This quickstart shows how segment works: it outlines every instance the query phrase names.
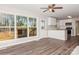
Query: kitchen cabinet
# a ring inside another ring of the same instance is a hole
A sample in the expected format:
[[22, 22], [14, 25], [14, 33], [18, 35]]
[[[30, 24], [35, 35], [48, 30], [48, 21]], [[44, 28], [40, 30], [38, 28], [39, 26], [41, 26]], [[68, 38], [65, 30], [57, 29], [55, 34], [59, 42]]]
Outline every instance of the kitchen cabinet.
[[48, 20], [48, 25], [56, 25], [56, 19], [51, 17], [49, 17]]

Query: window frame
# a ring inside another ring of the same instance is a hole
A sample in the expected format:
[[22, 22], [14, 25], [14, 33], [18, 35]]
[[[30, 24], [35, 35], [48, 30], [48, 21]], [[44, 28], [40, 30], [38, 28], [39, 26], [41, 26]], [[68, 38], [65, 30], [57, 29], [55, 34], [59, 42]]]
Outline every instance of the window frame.
[[[12, 39], [18, 39], [17, 36], [17, 25], [16, 20], [17, 22], [16, 16], [23, 16], [27, 18], [27, 37], [21, 37], [23, 38], [27, 38], [39, 36], [38, 35], [37, 29], [38, 31], [37, 22], [37, 18], [36, 17], [32, 17], [30, 18], [35, 18], [36, 20], [36, 35], [34, 36], [29, 36], [29, 17], [25, 16], [26, 15], [16, 14], [12, 13], [0, 12], [1, 15], [1, 13], [9, 15], [13, 15], [14, 19], [14, 27], [13, 25], [14, 31], [14, 38]], [[6, 40], [8, 40], [7, 38]], [[1, 40], [0, 39], [0, 41], [1, 41]]]

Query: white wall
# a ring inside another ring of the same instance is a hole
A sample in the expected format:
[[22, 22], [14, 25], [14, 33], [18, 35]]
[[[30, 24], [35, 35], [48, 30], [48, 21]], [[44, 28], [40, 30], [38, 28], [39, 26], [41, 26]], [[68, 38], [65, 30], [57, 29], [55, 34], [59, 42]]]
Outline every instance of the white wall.
[[[40, 17], [43, 19], [40, 19], [39, 23], [40, 27], [39, 25], [40, 31], [39, 38], [42, 38], [47, 37], [48, 33], [47, 32], [47, 22], [48, 24], [47, 20], [48, 21], [47, 17]], [[45, 27], [43, 30], [41, 27], [43, 26], [41, 21], [44, 20], [45, 21], [44, 25], [45, 24], [44, 28]]]

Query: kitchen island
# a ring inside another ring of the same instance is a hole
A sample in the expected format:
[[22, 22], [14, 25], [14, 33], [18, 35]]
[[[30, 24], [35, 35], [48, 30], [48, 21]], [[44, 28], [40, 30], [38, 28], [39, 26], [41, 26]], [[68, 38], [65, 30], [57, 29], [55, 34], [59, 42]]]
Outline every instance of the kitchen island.
[[66, 30], [48, 30], [48, 37], [53, 38], [54, 38], [62, 40], [67, 40], [67, 34]]

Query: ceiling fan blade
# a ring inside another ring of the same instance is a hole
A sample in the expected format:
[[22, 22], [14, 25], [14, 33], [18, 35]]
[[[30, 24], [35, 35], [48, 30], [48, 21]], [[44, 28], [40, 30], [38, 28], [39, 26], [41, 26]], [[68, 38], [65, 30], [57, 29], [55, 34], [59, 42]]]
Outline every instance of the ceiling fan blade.
[[52, 8], [52, 6], [50, 5], [48, 5], [48, 9]]
[[54, 9], [62, 9], [64, 7], [54, 7]]
[[47, 10], [42, 11], [45, 12], [49, 10]]
[[55, 6], [55, 4], [52, 4], [52, 6]]
[[49, 9], [47, 8], [39, 8], [42, 9]]
[[53, 9], [52, 12], [55, 12]]

